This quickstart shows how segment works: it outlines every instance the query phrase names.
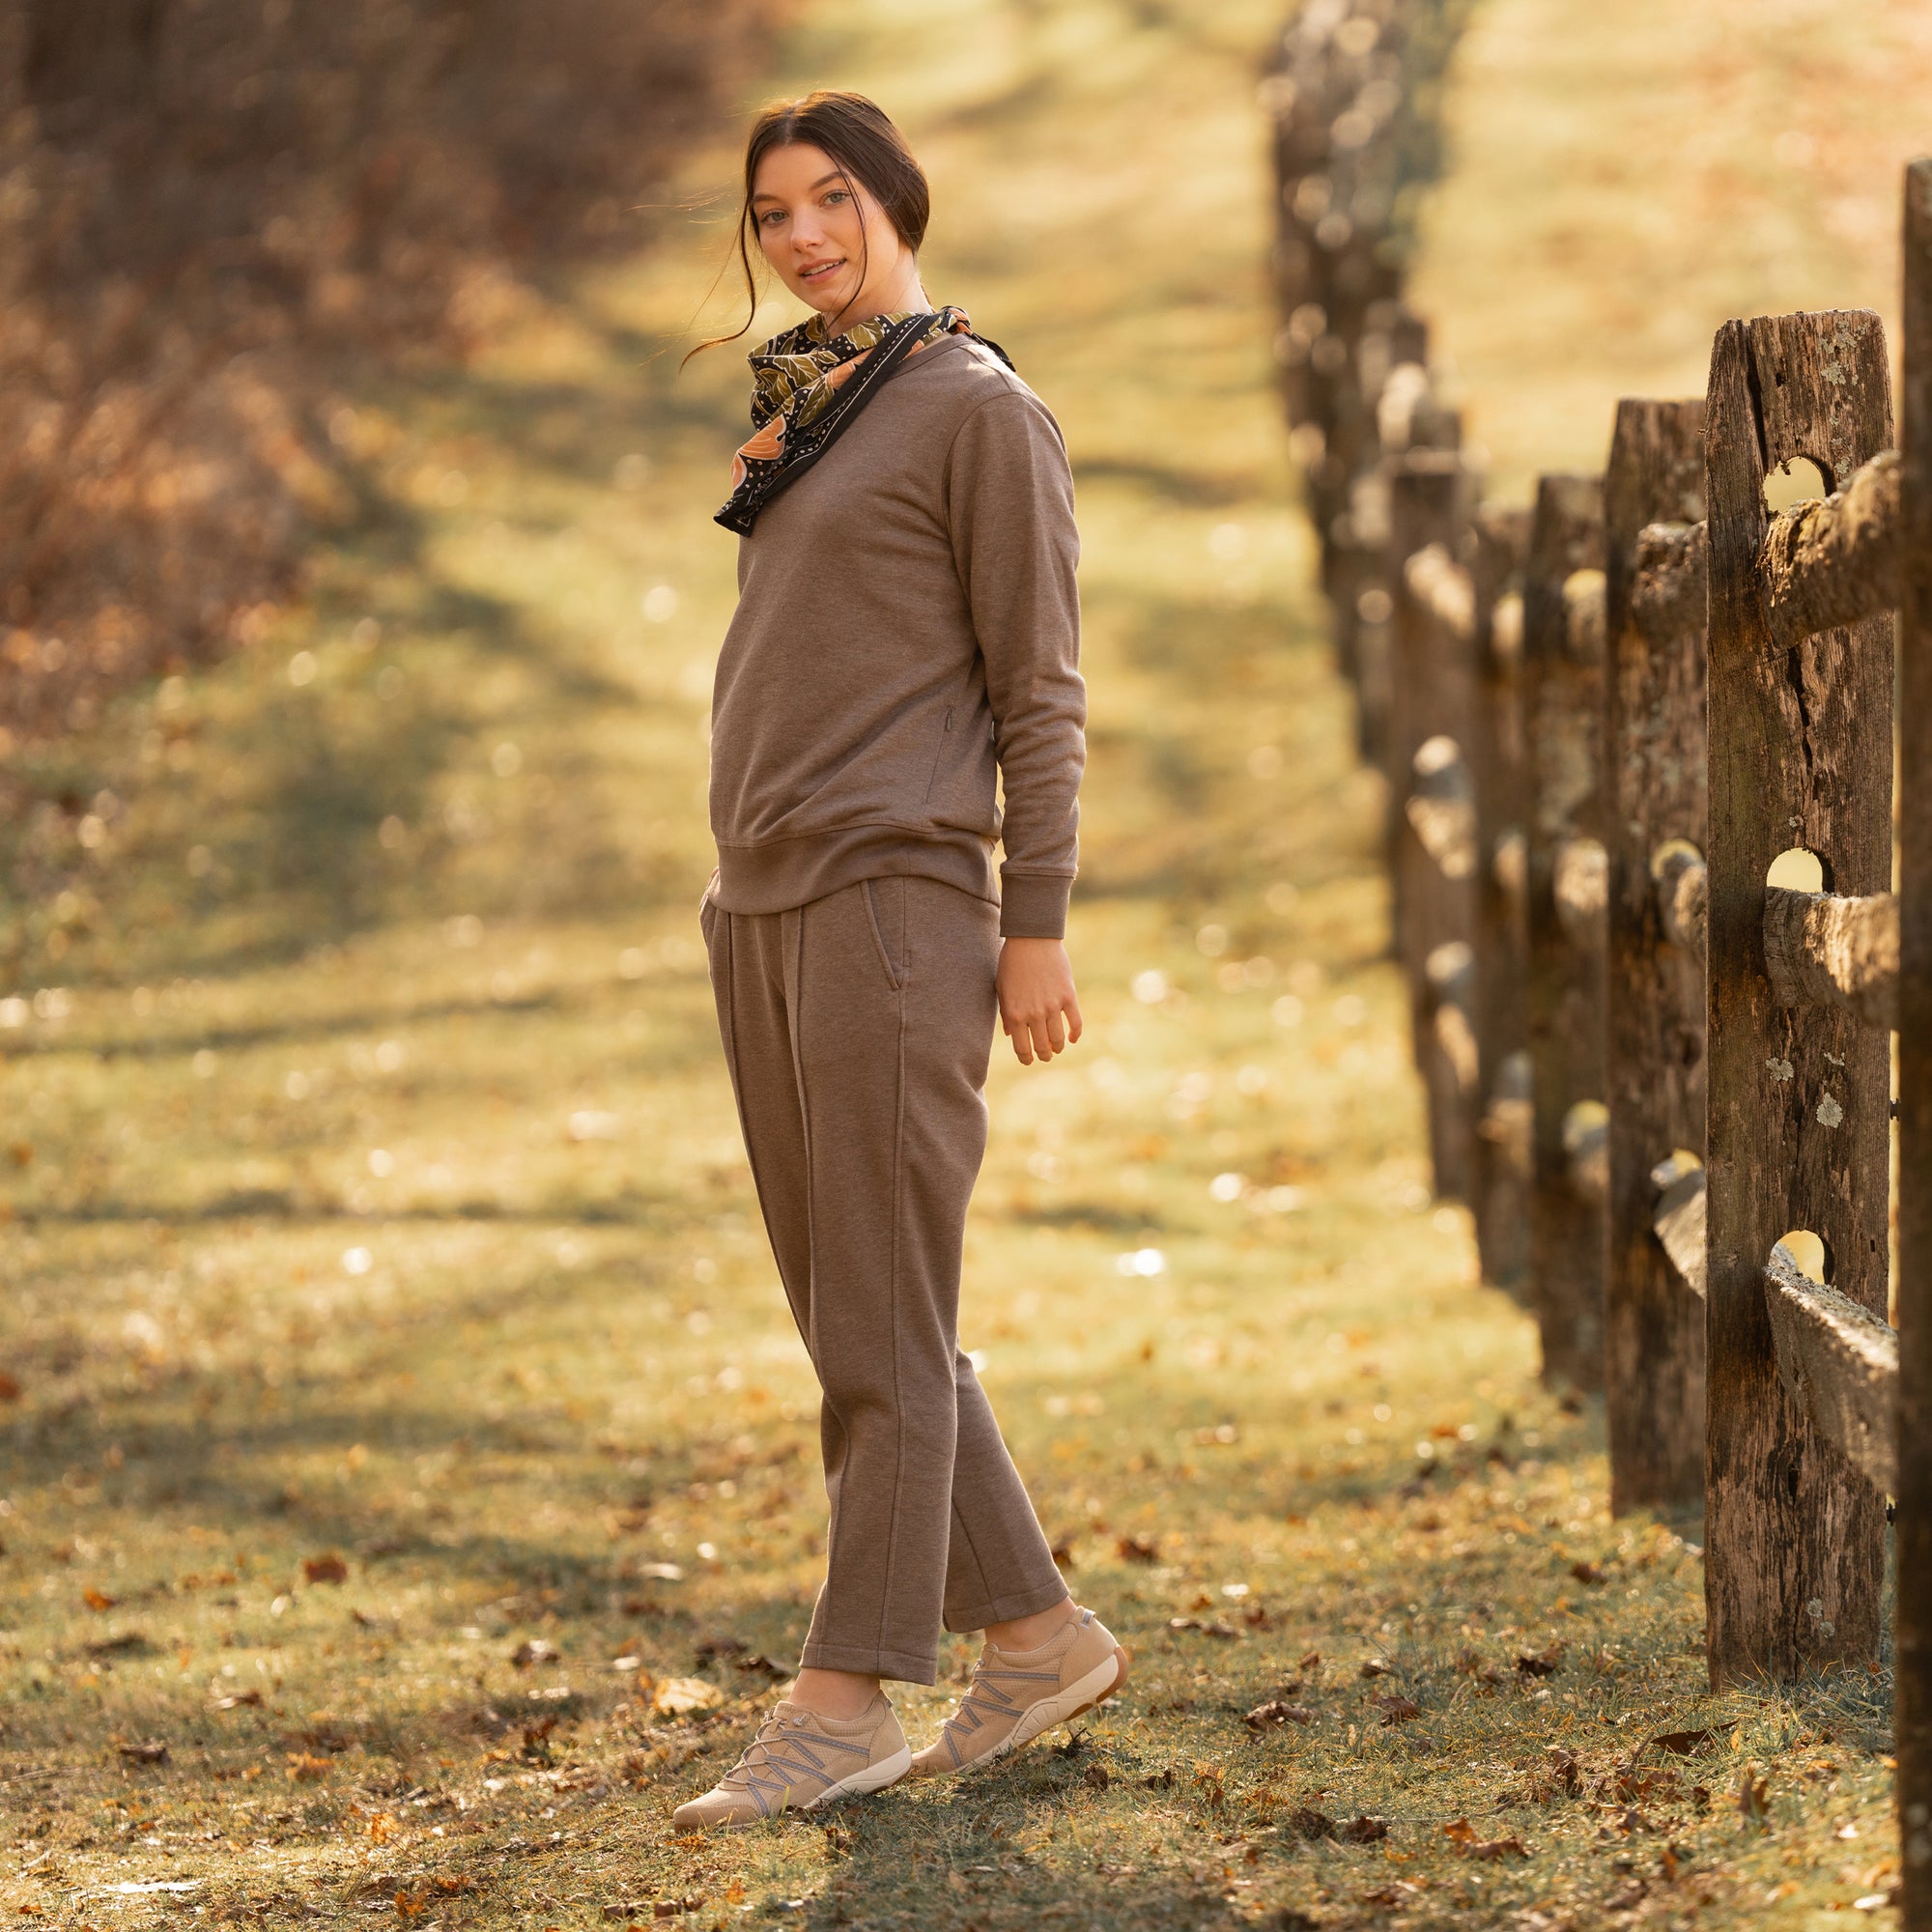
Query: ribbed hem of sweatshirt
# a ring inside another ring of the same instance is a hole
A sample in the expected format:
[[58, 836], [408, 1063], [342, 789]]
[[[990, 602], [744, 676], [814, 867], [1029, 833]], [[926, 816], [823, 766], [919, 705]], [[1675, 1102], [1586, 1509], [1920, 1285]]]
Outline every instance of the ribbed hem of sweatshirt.
[[898, 827], [862, 826], [750, 846], [719, 846], [719, 880], [710, 896], [722, 911], [749, 915], [783, 912], [824, 897], [867, 878], [913, 876], [932, 878], [990, 903], [999, 901], [990, 842], [970, 832], [921, 838]]
[[1001, 932], [1003, 937], [1031, 937], [1064, 940], [1072, 880], [1068, 875], [1016, 874], [1009, 872], [1003, 875], [1001, 900]]

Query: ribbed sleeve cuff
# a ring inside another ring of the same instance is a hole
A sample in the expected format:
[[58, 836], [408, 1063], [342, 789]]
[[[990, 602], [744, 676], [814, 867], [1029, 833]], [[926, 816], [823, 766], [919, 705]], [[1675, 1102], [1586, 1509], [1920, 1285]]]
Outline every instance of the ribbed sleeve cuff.
[[1003, 875], [1000, 929], [1003, 937], [1034, 937], [1064, 940], [1072, 879], [1068, 876], [1030, 874]]

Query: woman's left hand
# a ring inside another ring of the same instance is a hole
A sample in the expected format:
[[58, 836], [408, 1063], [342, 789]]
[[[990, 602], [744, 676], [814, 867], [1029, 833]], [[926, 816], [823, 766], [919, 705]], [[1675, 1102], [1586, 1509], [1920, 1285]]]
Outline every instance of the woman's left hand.
[[996, 980], [1002, 1026], [1022, 1065], [1050, 1060], [1081, 1037], [1082, 1024], [1070, 963], [1062, 941], [1042, 938], [1011, 937], [1002, 943]]

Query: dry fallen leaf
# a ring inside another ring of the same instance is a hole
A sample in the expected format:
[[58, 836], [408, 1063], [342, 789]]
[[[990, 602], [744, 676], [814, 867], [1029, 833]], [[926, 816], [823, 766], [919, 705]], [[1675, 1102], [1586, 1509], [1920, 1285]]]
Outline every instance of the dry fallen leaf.
[[1737, 1802], [1741, 1813], [1747, 1824], [1763, 1825], [1769, 1816], [1768, 1779], [1759, 1775], [1757, 1764], [1751, 1763], [1744, 1767], [1737, 1789]]
[[338, 1552], [328, 1551], [316, 1556], [304, 1558], [301, 1565], [304, 1577], [310, 1584], [339, 1584], [346, 1581], [349, 1574], [345, 1559]]
[[219, 1711], [226, 1711], [246, 1706], [260, 1706], [263, 1702], [263, 1692], [257, 1688], [251, 1687], [240, 1691], [221, 1695], [213, 1700], [213, 1708]]
[[760, 1653], [734, 1661], [733, 1668], [745, 1673], [762, 1676], [774, 1682], [788, 1680], [793, 1674], [792, 1670]]
[[1336, 1837], [1339, 1829], [1334, 1819], [1315, 1807], [1304, 1805], [1296, 1807], [1285, 1814], [1282, 1821], [1285, 1829], [1297, 1837], [1310, 1841]]
[[657, 1685], [653, 1702], [655, 1710], [664, 1715], [680, 1716], [715, 1708], [724, 1702], [723, 1692], [704, 1680], [696, 1678], [673, 1678]]
[[1357, 1673], [1361, 1678], [1370, 1679], [1391, 1674], [1394, 1667], [1386, 1661], [1377, 1658], [1372, 1658], [1362, 1662]]
[[1391, 1725], [1412, 1719], [1421, 1714], [1421, 1706], [1413, 1700], [1400, 1695], [1391, 1694], [1376, 1697], [1370, 1701], [1382, 1710], [1381, 1723]]
[[87, 1643], [84, 1647], [87, 1654], [96, 1657], [126, 1653], [144, 1652], [150, 1648], [149, 1640], [144, 1634], [137, 1631], [119, 1633], [106, 1638]]
[[119, 1599], [103, 1593], [92, 1586], [88, 1586], [82, 1593], [84, 1603], [88, 1608], [97, 1612], [103, 1612], [116, 1606]]
[[1472, 1842], [1464, 1847], [1465, 1855], [1472, 1858], [1491, 1861], [1499, 1860], [1508, 1854], [1527, 1858], [1531, 1855], [1528, 1849], [1517, 1835], [1512, 1834], [1497, 1839]]
[[1578, 1581], [1591, 1586], [1604, 1585], [1607, 1580], [1605, 1572], [1597, 1565], [1586, 1560], [1579, 1560], [1570, 1566], [1570, 1575]]
[[1116, 1546], [1117, 1555], [1123, 1561], [1151, 1565], [1159, 1562], [1160, 1552], [1157, 1543], [1145, 1533], [1119, 1537]]
[[1650, 1741], [1651, 1746], [1672, 1754], [1686, 1756], [1696, 1754], [1708, 1742], [1733, 1727], [1730, 1723], [1710, 1728], [1682, 1730], [1654, 1736]]
[[145, 1764], [156, 1764], [168, 1762], [170, 1747], [163, 1741], [155, 1739], [118, 1745], [119, 1753], [125, 1760]]
[[1340, 1836], [1349, 1843], [1364, 1844], [1383, 1840], [1389, 1835], [1386, 1822], [1378, 1817], [1362, 1815], [1341, 1828]]
[[1245, 1714], [1243, 1721], [1248, 1727], [1257, 1731], [1290, 1722], [1304, 1726], [1314, 1721], [1316, 1714], [1309, 1708], [1276, 1698], [1257, 1706]]
[[509, 1660], [519, 1669], [530, 1667], [538, 1663], [555, 1661], [559, 1654], [556, 1645], [543, 1639], [526, 1639], [520, 1643]]
[[1559, 1666], [1564, 1646], [1559, 1642], [1551, 1645], [1540, 1653], [1520, 1652], [1515, 1658], [1515, 1667], [1520, 1675], [1536, 1677], [1545, 1677], [1554, 1673]]

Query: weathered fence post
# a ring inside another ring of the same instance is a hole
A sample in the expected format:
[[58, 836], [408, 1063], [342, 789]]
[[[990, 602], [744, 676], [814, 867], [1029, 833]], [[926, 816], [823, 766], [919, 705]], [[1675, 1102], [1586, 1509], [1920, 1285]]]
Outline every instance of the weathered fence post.
[[1840, 1010], [1794, 1010], [1780, 1004], [1766, 972], [1767, 868], [1788, 847], [1816, 853], [1831, 893], [1871, 895], [1890, 885], [1891, 618], [1869, 618], [1783, 646], [1775, 643], [1759, 561], [1769, 521], [1762, 487], [1769, 469], [1808, 457], [1835, 483], [1889, 444], [1889, 413], [1882, 326], [1868, 311], [1847, 311], [1728, 322], [1716, 337], [1707, 398], [1706, 483], [1709, 527], [1708, 1169], [1706, 1560], [1708, 1661], [1714, 1685], [1796, 1673], [1830, 1659], [1877, 1656], [1884, 1501], [1817, 1432], [1778, 1376], [1765, 1290], [1774, 1247], [1787, 1232], [1809, 1230], [1824, 1241], [1829, 1275], [1841, 1294], [1883, 1318], [1888, 1272], [1889, 1054], [1886, 1037]]
[[1484, 1279], [1520, 1294], [1526, 1288], [1532, 1167], [1531, 1137], [1532, 1094], [1526, 1020], [1526, 935], [1524, 891], [1525, 753], [1520, 691], [1522, 610], [1520, 582], [1531, 524], [1526, 509], [1485, 507], [1477, 512], [1469, 539], [1469, 569], [1475, 611], [1477, 686], [1471, 713], [1469, 758], [1475, 801], [1477, 866], [1475, 919], [1477, 1086], [1483, 1106], [1473, 1151], [1472, 1207]]
[[1639, 532], [1660, 524], [1688, 535], [1703, 512], [1703, 403], [1620, 401], [1605, 474], [1606, 654], [1603, 832], [1608, 859], [1605, 1096], [1609, 1108], [1607, 1234], [1605, 1280], [1605, 1378], [1613, 1511], [1695, 1503], [1701, 1498], [1704, 1456], [1703, 1306], [1669, 1264], [1651, 1226], [1659, 1189], [1652, 1173], [1676, 1151], [1704, 1155], [1704, 968], [1702, 955], [1671, 943], [1658, 905], [1657, 862], [1671, 841], [1702, 851], [1706, 841], [1704, 588], [1701, 544], [1693, 544], [1691, 595], [1666, 582], [1639, 599]]
[[1442, 1197], [1466, 1195], [1475, 1067], [1464, 1065], [1436, 1026], [1439, 1009], [1463, 1010], [1447, 987], [1433, 986], [1430, 967], [1439, 948], [1467, 947], [1472, 931], [1473, 816], [1462, 742], [1470, 706], [1469, 624], [1455, 605], [1460, 567], [1453, 560], [1466, 510], [1467, 471], [1454, 453], [1425, 449], [1385, 461], [1389, 486], [1389, 587], [1394, 603], [1395, 696], [1387, 763], [1397, 950], [1410, 996], [1414, 1056], [1426, 1089], [1435, 1191]]
[[1901, 915], [1899, 1002], [1899, 1266], [1897, 1293], [1900, 1361], [1897, 1448], [1896, 1751], [1906, 1932], [1932, 1932], [1932, 159], [1920, 159], [1905, 172], [1904, 380], [1901, 400], [1902, 495], [1899, 629]]
[[1534, 1179], [1531, 1214], [1531, 1270], [1546, 1378], [1584, 1390], [1602, 1386], [1604, 1199], [1587, 1184], [1578, 1129], [1588, 1125], [1588, 1104], [1603, 1105], [1603, 847], [1595, 843], [1602, 740], [1604, 537], [1602, 479], [1592, 476], [1546, 475], [1539, 480], [1523, 584], [1523, 709], [1531, 798], [1526, 832], [1529, 1046], [1534, 1068]]

